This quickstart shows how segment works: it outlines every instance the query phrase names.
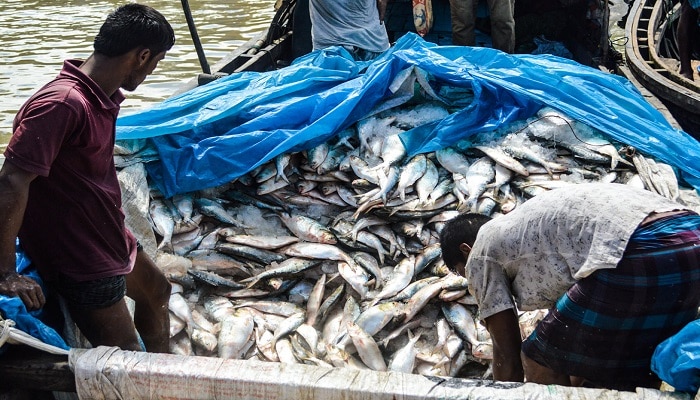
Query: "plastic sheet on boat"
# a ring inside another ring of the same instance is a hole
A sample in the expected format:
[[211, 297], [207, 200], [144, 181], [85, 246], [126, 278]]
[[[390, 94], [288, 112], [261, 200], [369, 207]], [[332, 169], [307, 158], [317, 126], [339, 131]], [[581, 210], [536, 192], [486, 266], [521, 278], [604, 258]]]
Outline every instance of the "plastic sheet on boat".
[[697, 393], [700, 388], [700, 320], [694, 320], [688, 324], [676, 334], [665, 340], [657, 346], [652, 357], [651, 368], [663, 381], [668, 383], [677, 390], [682, 391]]
[[481, 400], [571, 399], [584, 400], [621, 400], [644, 399], [691, 400], [691, 395], [684, 393], [666, 393], [651, 389], [637, 388], [635, 392], [623, 392], [614, 390], [578, 388], [527, 383], [500, 382], [441, 377], [433, 377], [411, 374], [342, 368], [328, 368], [302, 364], [289, 364], [248, 360], [225, 360], [220, 358], [123, 351], [113, 347], [102, 346], [94, 349], [73, 349], [69, 356], [69, 364], [75, 375], [77, 395], [82, 399], [214, 399], [233, 398], [242, 400], [251, 399], [282, 400], [311, 399], [339, 400], [350, 399], [456, 400], [460, 399]]
[[[52, 328], [42, 322], [43, 310], [28, 311], [23, 302], [19, 297], [11, 297], [0, 294], [0, 314], [3, 319], [15, 321], [15, 328], [26, 333], [42, 342], [65, 350], [69, 349], [62, 337]], [[16, 247], [16, 271], [21, 275], [27, 276], [39, 283], [43, 287], [43, 282], [36, 269], [31, 263], [19, 245], [17, 240]], [[0, 353], [4, 352], [4, 348], [0, 348]]]
[[657, 109], [652, 107], [631, 83], [622, 77], [582, 65], [574, 61], [551, 55], [511, 55], [489, 48], [436, 45], [408, 32], [393, 47], [372, 62], [354, 62], [347, 51], [338, 47], [313, 52], [296, 60], [291, 66], [272, 72], [234, 74], [174, 97], [145, 110], [120, 117], [117, 122], [117, 139], [150, 139], [160, 157], [147, 165], [148, 173], [165, 196], [208, 188], [229, 182], [281, 154], [304, 150], [329, 140], [334, 135], [366, 116], [397, 95], [397, 80], [413, 69], [426, 74], [435, 88], [452, 88], [470, 92], [473, 96], [467, 104], [451, 103], [462, 108], [443, 119], [400, 134], [409, 156], [437, 150], [479, 133], [492, 131], [505, 124], [530, 117], [543, 106], [550, 106], [571, 117], [601, 130], [613, 139], [631, 146], [677, 168], [681, 178], [696, 189], [700, 188], [700, 143], [684, 132], [674, 129]]

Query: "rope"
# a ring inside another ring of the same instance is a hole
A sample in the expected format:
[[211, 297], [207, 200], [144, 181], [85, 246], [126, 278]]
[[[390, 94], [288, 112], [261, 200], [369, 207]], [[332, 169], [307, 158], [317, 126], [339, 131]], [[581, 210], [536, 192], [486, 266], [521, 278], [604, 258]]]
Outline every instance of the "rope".
[[0, 333], [0, 347], [1, 347], [9, 340], [10, 336], [10, 330], [15, 324], [13, 320], [9, 320], [3, 319], [0, 315], [0, 323], [1, 321], [0, 328], [1, 328]]
[[15, 322], [9, 319], [3, 319], [0, 316], [0, 327], [3, 329], [0, 332], [0, 348], [6, 343], [13, 344], [24, 344], [52, 354], [64, 355], [68, 355], [69, 351], [43, 342], [40, 340], [18, 329], [14, 328]]

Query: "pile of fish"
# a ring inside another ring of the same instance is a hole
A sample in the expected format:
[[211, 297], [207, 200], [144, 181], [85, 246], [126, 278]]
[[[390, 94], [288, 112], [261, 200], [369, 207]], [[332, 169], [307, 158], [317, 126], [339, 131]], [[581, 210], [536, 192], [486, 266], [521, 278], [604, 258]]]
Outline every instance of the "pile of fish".
[[[546, 107], [533, 117], [462, 141], [449, 148], [408, 158], [398, 133], [449, 115], [451, 111], [437, 102], [391, 108], [357, 122], [330, 141], [303, 152], [284, 154], [226, 185], [166, 199], [151, 190], [150, 221], [159, 241], [156, 262], [173, 283], [171, 299], [171, 353], [276, 362], [474, 378], [488, 377], [493, 345], [487, 332], [478, 322], [477, 309], [465, 278], [448, 269], [442, 260], [437, 236], [445, 222], [461, 212], [476, 212], [498, 217], [546, 190], [592, 181], [616, 182], [643, 187], [685, 204], [700, 206], [700, 200], [692, 189], [680, 187], [672, 167], [636, 152], [633, 148], [606, 139], [601, 132]], [[527, 335], [547, 311], [523, 313], [520, 318], [523, 335]]]

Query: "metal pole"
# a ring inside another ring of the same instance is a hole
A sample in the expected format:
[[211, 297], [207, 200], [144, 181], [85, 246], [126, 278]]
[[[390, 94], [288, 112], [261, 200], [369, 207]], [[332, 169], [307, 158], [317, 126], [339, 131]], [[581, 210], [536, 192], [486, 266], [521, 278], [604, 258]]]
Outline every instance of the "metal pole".
[[211, 74], [211, 71], [205, 56], [194, 22], [189, 5], [188, 0], [181, 0], [182, 5], [183, 9], [191, 36], [193, 40], [194, 44], [198, 57], [202, 70], [206, 74]]

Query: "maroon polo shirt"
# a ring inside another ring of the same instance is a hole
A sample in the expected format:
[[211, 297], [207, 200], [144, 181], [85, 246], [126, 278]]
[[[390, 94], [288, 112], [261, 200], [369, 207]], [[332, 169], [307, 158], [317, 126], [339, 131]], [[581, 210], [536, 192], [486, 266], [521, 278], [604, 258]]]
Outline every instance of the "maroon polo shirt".
[[135, 239], [125, 226], [124, 215], [121, 209], [121, 194], [113, 159], [116, 120], [124, 95], [118, 90], [111, 98], [93, 81], [78, 68], [82, 62], [75, 60], [66, 60], [58, 76], [32, 96], [21, 108], [14, 120], [12, 136], [5, 152], [6, 161], [20, 168], [39, 175], [30, 185], [28, 203], [19, 235], [23, 248], [45, 278], [50, 278], [53, 272], [58, 271], [77, 281], [92, 280], [130, 272], [129, 256], [135, 247]]

